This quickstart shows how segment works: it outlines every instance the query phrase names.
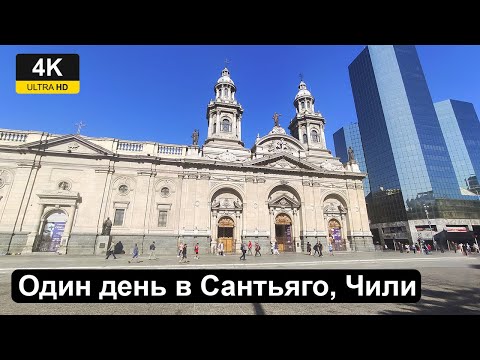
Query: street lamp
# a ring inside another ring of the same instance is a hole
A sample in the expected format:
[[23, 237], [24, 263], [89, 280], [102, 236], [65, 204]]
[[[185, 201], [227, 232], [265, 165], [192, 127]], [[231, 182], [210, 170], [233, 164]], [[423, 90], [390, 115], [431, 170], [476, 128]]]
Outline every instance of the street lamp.
[[[432, 244], [434, 243], [432, 227], [431, 226], [431, 222], [429, 218], [428, 207], [426, 204], [423, 204], [424, 209], [428, 222], [428, 223], [430, 229], [430, 233], [432, 237]], [[437, 247], [435, 245], [435, 249], [438, 251]]]

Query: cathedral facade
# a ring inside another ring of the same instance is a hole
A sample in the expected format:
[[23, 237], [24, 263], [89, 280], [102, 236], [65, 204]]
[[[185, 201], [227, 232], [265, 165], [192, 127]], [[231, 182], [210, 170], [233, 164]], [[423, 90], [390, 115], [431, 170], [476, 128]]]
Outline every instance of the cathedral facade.
[[258, 136], [252, 148], [246, 148], [242, 140], [242, 107], [236, 98], [236, 87], [226, 67], [214, 87], [215, 99], [208, 103], [206, 113], [208, 134], [203, 146], [198, 146], [198, 130], [192, 134], [192, 145], [178, 145], [72, 135], [61, 135], [32, 131], [0, 130], [0, 253], [57, 252], [61, 254], [104, 254], [109, 241], [121, 242], [127, 254], [131, 253], [135, 242], [145, 254], [154, 240], [159, 254], [174, 254], [182, 241], [192, 247], [198, 242], [201, 253], [211, 252], [221, 241], [227, 253], [239, 252], [241, 242], [258, 242], [265, 253], [275, 241], [282, 252], [301, 252], [306, 250], [306, 244], [321, 242], [326, 250], [330, 242], [336, 251], [365, 251], [374, 249], [367, 214], [362, 183], [363, 177], [353, 157], [343, 165], [326, 147], [324, 131], [325, 119], [315, 108], [315, 100], [302, 80], [294, 100], [295, 114], [288, 127], [290, 136], [279, 123], [279, 114], [274, 113], [272, 130], [262, 137]]

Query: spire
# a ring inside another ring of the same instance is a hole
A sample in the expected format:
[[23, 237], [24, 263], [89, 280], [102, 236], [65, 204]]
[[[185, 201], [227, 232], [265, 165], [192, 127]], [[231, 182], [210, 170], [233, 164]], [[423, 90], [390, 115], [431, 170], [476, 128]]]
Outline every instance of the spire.
[[295, 97], [294, 101], [294, 105], [296, 109], [297, 114], [305, 112], [308, 113], [314, 113], [314, 104], [315, 100], [311, 93], [307, 88], [306, 84], [302, 79], [298, 87], [298, 91]]

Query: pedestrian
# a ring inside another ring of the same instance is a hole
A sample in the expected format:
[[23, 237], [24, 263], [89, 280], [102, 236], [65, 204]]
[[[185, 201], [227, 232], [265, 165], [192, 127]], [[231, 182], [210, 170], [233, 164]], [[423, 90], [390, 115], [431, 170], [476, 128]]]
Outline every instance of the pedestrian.
[[242, 256], [241, 254], [240, 260], [246, 260], [245, 256], [246, 256], [247, 249], [245, 244], [243, 241], [240, 246], [241, 252], [242, 250]]
[[409, 244], [405, 244], [405, 247], [406, 253], [410, 253], [410, 248]]
[[270, 248], [272, 256], [274, 253], [274, 244], [275, 243], [271, 242], [271, 247]]
[[134, 261], [135, 260], [137, 261], [135, 262], [140, 262], [139, 259], [139, 250], [136, 242], [134, 245], [133, 253], [132, 258], [132, 259], [127, 262], [130, 263]]
[[182, 257], [179, 262], [181, 263], [182, 262], [188, 262], [187, 257], [187, 244], [183, 244], [182, 253]]
[[328, 247], [329, 251], [329, 255], [334, 256], [333, 251], [333, 246], [331, 242], [329, 242]]
[[319, 255], [318, 248], [318, 242], [313, 246], [314, 252], [313, 256], [314, 256], [318, 253]]
[[177, 257], [183, 257], [183, 249], [184, 245], [183, 242], [180, 242], [180, 244], [178, 248], [178, 253]]
[[323, 256], [322, 249], [323, 251], [323, 246], [321, 242], [318, 242], [318, 245], [319, 257]]
[[248, 245], [248, 253], [249, 255], [253, 255], [252, 252], [252, 244], [251, 240], [249, 240]]
[[261, 249], [261, 248], [258, 242], [256, 242], [255, 247], [255, 256], [257, 256], [257, 253], [260, 257], [261, 255], [260, 251]]
[[155, 249], [156, 251], [155, 241], [153, 241], [149, 248], [150, 251], [149, 260], [151, 260], [153, 256], [155, 261], [157, 259], [156, 256]]
[[195, 253], [195, 257], [193, 258], [198, 259], [199, 259], [199, 255], [198, 257], [199, 251], [199, 243], [197, 242], [194, 248]]
[[416, 253], [416, 246], [412, 244], [411, 247], [411, 249], [415, 255]]
[[213, 254], [217, 254], [218, 256], [217, 250], [217, 246], [214, 242], [213, 244], [213, 241], [210, 237], [210, 243], [211, 253]]
[[308, 241], [307, 243], [307, 247], [306, 245], [307, 251], [307, 255], [311, 255], [311, 245]]
[[220, 242], [218, 246], [219, 248], [219, 250], [218, 251], [220, 256], [225, 256], [224, 251], [224, 246], [223, 242]]
[[275, 242], [274, 245], [274, 250], [273, 254], [275, 255], [279, 255], [278, 242]]
[[115, 242], [112, 240], [110, 245], [107, 251], [107, 254], [106, 259], [107, 259], [111, 256], [109, 255], [113, 255], [113, 258], [116, 259], [115, 252], [114, 254], [115, 246]]

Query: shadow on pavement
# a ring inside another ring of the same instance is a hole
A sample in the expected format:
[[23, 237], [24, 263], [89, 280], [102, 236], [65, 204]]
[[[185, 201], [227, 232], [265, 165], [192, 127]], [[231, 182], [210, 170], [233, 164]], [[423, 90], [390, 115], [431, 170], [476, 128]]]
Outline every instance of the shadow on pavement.
[[254, 308], [255, 312], [255, 315], [265, 315], [265, 312], [261, 304], [259, 303], [253, 303]]
[[[405, 315], [409, 314], [414, 315], [420, 314], [425, 315], [467, 315], [480, 314], [480, 292], [478, 288], [451, 286], [445, 285], [437, 289], [422, 289], [422, 294], [421, 299], [418, 303], [412, 304], [397, 304], [402, 307], [409, 306], [408, 310], [403, 309], [398, 311], [392, 310], [381, 311], [380, 314], [400, 314]], [[473, 264], [468, 266], [480, 271], [480, 265]]]

